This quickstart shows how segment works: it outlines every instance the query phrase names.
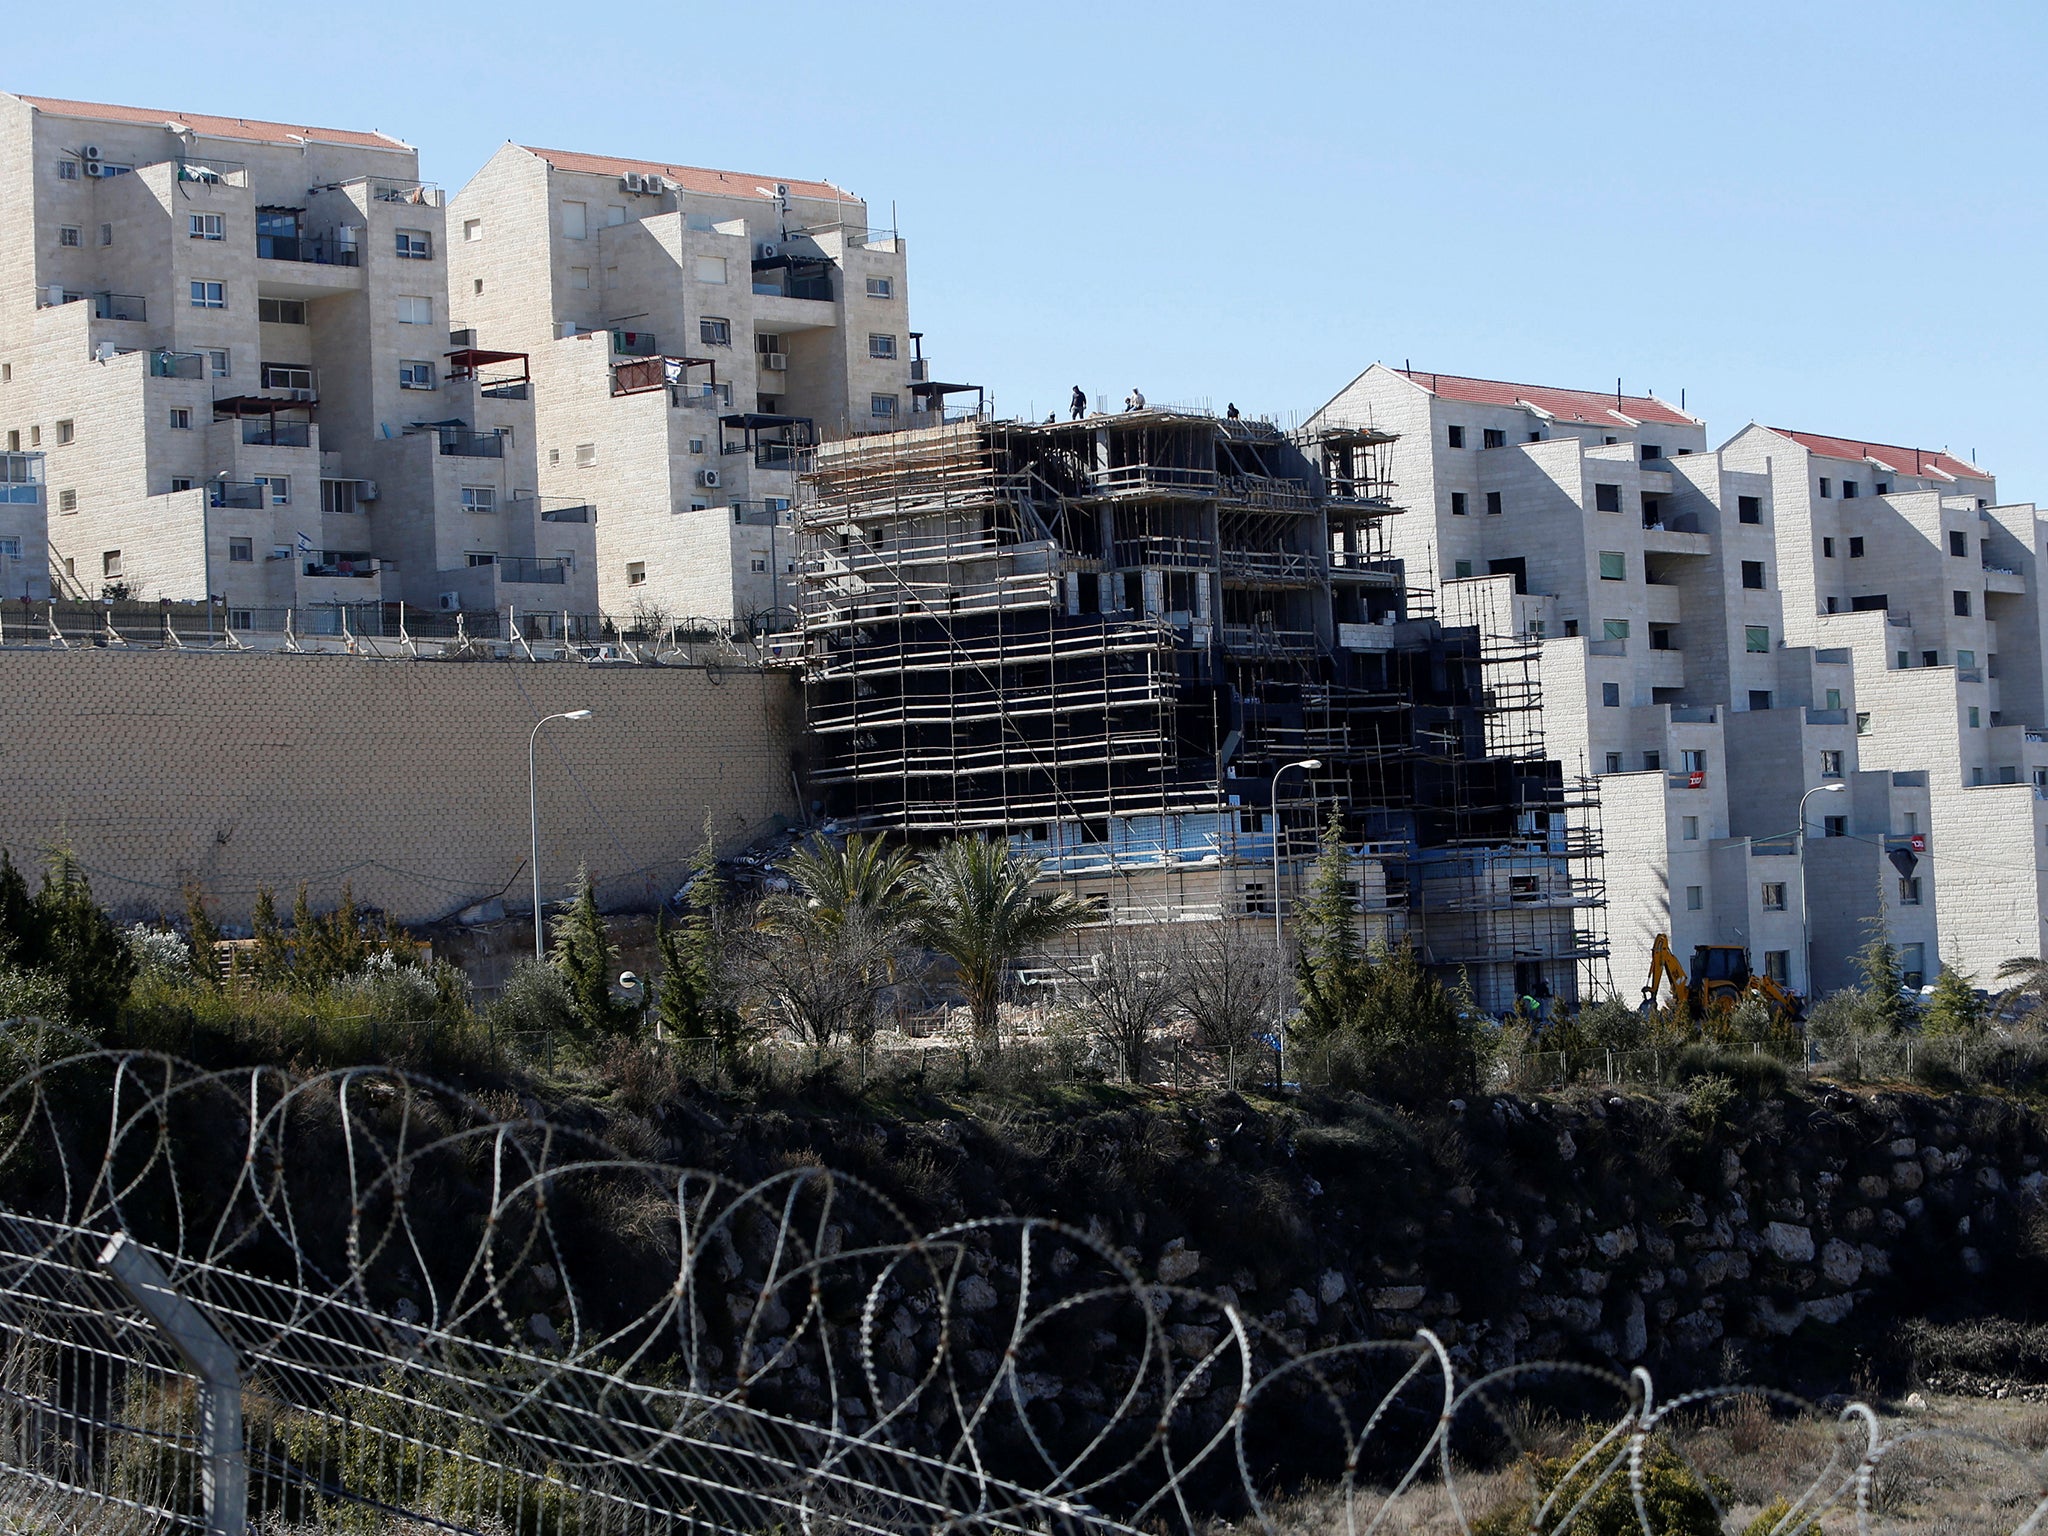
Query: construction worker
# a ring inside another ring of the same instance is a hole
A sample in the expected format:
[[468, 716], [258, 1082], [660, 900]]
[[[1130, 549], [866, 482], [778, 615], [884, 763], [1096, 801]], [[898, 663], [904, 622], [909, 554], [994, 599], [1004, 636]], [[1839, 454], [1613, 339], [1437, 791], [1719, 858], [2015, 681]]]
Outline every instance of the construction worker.
[[1125, 409], [1127, 413], [1145, 410], [1146, 402], [1141, 390], [1134, 386], [1127, 399]]
[[1227, 405], [1226, 419], [1233, 422], [1241, 419], [1239, 408], [1232, 402]]
[[1080, 421], [1087, 414], [1088, 398], [1082, 387], [1077, 384], [1072, 389], [1070, 404], [1071, 420]]

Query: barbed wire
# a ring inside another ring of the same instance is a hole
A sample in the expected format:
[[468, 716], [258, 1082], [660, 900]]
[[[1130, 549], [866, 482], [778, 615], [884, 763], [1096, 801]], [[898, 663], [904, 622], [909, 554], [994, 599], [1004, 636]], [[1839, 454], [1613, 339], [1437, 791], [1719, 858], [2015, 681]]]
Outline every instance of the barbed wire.
[[[1347, 1532], [1401, 1528], [1426, 1505], [1448, 1529], [1469, 1531], [1518, 1498], [1510, 1529], [1557, 1530], [1602, 1498], [1626, 1495], [1649, 1531], [1661, 1457], [1677, 1457], [1706, 1497], [1733, 1508], [1712, 1463], [1732, 1412], [1802, 1447], [1772, 1530], [1796, 1532], [1835, 1512], [1870, 1530], [1886, 1498], [1885, 1469], [1937, 1436], [2008, 1477], [2011, 1530], [2031, 1532], [2048, 1516], [2042, 1467], [2013, 1446], [1852, 1405], [1830, 1416], [1768, 1387], [1721, 1385], [1660, 1402], [1650, 1375], [1561, 1362], [1520, 1364], [1464, 1380], [1435, 1333], [1308, 1349], [1233, 1296], [1160, 1280], [1096, 1232], [1038, 1217], [986, 1216], [924, 1230], [868, 1182], [799, 1159], [754, 1181], [674, 1166], [601, 1141], [570, 1105], [553, 1113], [504, 1091], [473, 1097], [397, 1069], [208, 1069], [159, 1054], [94, 1052], [22, 1067], [0, 1094], [0, 1530], [234, 1530], [232, 1504], [260, 1531], [415, 1529], [529, 1536], [693, 1530], [1196, 1532], [1223, 1518], [1278, 1531], [1298, 1521], [1297, 1490], [1337, 1503]], [[223, 1450], [221, 1389], [188, 1333], [224, 1340], [237, 1414]]]

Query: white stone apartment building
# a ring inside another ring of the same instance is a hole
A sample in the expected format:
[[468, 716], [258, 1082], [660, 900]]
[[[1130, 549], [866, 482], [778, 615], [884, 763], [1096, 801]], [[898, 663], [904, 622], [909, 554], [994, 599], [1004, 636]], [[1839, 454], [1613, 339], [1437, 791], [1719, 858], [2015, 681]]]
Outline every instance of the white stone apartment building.
[[482, 367], [449, 344], [442, 194], [420, 180], [414, 148], [384, 134], [0, 94], [0, 186], [17, 214], [0, 229], [0, 427], [6, 450], [45, 454], [52, 576], [66, 594], [219, 601], [230, 628], [270, 628], [287, 609], [308, 629], [334, 629], [344, 605], [364, 616], [401, 602], [427, 609], [586, 611], [594, 604], [591, 522], [543, 518], [533, 470], [532, 404], [516, 358]]
[[597, 506], [598, 595], [605, 612], [763, 629], [792, 604], [795, 555], [791, 509], [799, 453], [815, 441], [915, 424], [944, 388], [924, 379], [907, 319], [904, 245], [892, 231], [870, 229], [865, 202], [830, 184], [507, 144], [450, 202], [453, 319], [482, 345], [532, 355], [542, 493]]
[[[1542, 640], [1543, 725], [1548, 753], [1600, 777], [1614, 986], [1636, 996], [1656, 933], [1666, 932], [1682, 957], [1701, 942], [1746, 944], [1755, 964], [1806, 992], [1844, 986], [1865, 919], [1880, 910], [1912, 973], [1930, 979], [1941, 955], [1986, 975], [2009, 954], [2031, 951], [2036, 925], [2015, 925], [2008, 901], [1989, 925], [1971, 923], [1962, 897], [1942, 908], [1935, 900], [1942, 746], [1932, 733], [1895, 731], [1896, 751], [1874, 753], [1856, 721], [1872, 714], [1874, 637], [1887, 619], [1860, 613], [1829, 619], [1802, 571], [1807, 497], [1790, 489], [1791, 454], [1753, 451], [1742, 436], [1716, 452], [1700, 420], [1658, 398], [1526, 385], [1373, 366], [1330, 402], [1317, 420], [1369, 424], [1397, 434], [1390, 471], [1408, 515], [1392, 521], [1393, 547], [1418, 586], [1438, 588], [1453, 612], [1482, 607], [1464, 587], [1512, 584], [1515, 628]], [[1806, 858], [1796, 857], [1802, 800], [1808, 793]], [[1902, 567], [1916, 559], [1900, 534]]]
[[[0, 602], [15, 601], [31, 603], [49, 598], [49, 563], [47, 553], [47, 518], [44, 494], [44, 455], [39, 452], [0, 452]], [[5, 626], [8, 616], [0, 613], [0, 626]]]

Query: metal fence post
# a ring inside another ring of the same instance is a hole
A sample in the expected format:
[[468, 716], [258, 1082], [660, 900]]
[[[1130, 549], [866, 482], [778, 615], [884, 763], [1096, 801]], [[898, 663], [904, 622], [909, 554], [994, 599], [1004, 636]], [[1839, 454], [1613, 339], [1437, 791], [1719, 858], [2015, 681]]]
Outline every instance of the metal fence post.
[[168, 1340], [201, 1380], [198, 1401], [206, 1529], [210, 1536], [244, 1536], [247, 1512], [247, 1470], [243, 1437], [242, 1385], [236, 1352], [191, 1302], [175, 1291], [157, 1262], [125, 1233], [116, 1233], [101, 1252], [99, 1262]]

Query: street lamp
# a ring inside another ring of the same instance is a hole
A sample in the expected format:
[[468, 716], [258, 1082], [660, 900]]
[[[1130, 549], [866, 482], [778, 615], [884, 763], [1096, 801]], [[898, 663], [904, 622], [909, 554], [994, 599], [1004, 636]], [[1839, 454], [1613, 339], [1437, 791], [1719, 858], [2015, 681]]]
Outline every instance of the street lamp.
[[1839, 782], [1817, 786], [1807, 792], [1800, 798], [1798, 815], [1799, 821], [1795, 844], [1801, 896], [1801, 929], [1802, 943], [1801, 954], [1805, 995], [1810, 1003], [1814, 991], [1811, 973], [1811, 953], [1809, 931], [1809, 910], [1806, 869], [1804, 861], [1807, 817], [1806, 813], [1807, 801], [1815, 794], [1839, 794], [1844, 792], [1846, 786]]
[[556, 719], [581, 721], [591, 718], [591, 711], [586, 708], [549, 715], [536, 722], [529, 739], [529, 791], [532, 877], [534, 898], [535, 959], [544, 960], [544, 908], [542, 904], [541, 880], [538, 856], [537, 772], [536, 763], [537, 736], [542, 726]]
[[1273, 892], [1277, 971], [1276, 976], [1276, 1010], [1279, 1014], [1275, 1032], [1276, 1050], [1276, 1068], [1284, 1085], [1284, 980], [1287, 970], [1282, 924], [1280, 859], [1281, 827], [1278, 794], [1279, 781], [1286, 772], [1298, 768], [1308, 772], [1324, 766], [1321, 758], [1311, 758], [1283, 765], [1274, 772], [1272, 783]]

